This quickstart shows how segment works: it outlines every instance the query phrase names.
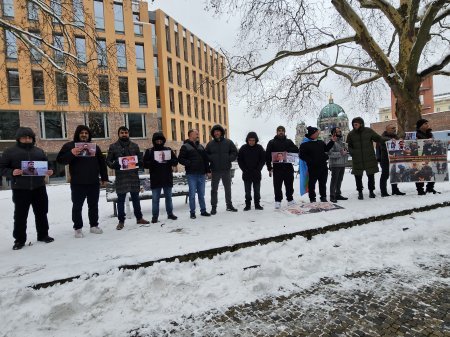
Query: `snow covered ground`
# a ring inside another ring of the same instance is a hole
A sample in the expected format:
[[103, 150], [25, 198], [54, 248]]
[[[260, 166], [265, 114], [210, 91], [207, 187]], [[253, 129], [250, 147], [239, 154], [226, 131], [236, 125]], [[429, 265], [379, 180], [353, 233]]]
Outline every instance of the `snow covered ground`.
[[[0, 308], [0, 336], [52, 336], [123, 336], [128, 331], [144, 324], [155, 327], [185, 315], [196, 314], [276, 294], [281, 291], [288, 292], [307, 287], [325, 276], [330, 277], [361, 270], [381, 269], [388, 267], [399, 268], [411, 273], [419, 272], [416, 262], [431, 261], [437, 254], [448, 255], [450, 244], [450, 207], [316, 236], [310, 242], [303, 238], [244, 249], [220, 255], [211, 260], [200, 260], [190, 263], [161, 263], [134, 271], [118, 271], [117, 266], [148, 261], [299, 231], [450, 200], [450, 183], [437, 184], [435, 188], [443, 193], [438, 195], [417, 196], [414, 184], [399, 185], [401, 190], [407, 192], [407, 196], [357, 200], [353, 177], [346, 172], [342, 193], [351, 199], [339, 203], [344, 209], [297, 216], [274, 210], [271, 178], [263, 176], [262, 201], [265, 211], [243, 212], [244, 196], [240, 172], [236, 172], [233, 187], [233, 199], [240, 212], [230, 213], [225, 211], [223, 191], [219, 191], [219, 205], [218, 214], [209, 218], [189, 219], [189, 211], [183, 197], [174, 198], [174, 213], [180, 218], [175, 221], [167, 220], [162, 200], [159, 224], [143, 227], [136, 224], [134, 218], [128, 219], [122, 232], [114, 229], [118, 221], [112, 217], [112, 203], [107, 203], [103, 190], [100, 203], [100, 225], [105, 233], [101, 235], [87, 233], [84, 239], [74, 239], [72, 231], [70, 190], [68, 185], [48, 186], [50, 209], [49, 213], [50, 233], [56, 240], [50, 244], [37, 243], [32, 214], [30, 214], [28, 237], [32, 244], [19, 251], [12, 251], [13, 208], [10, 191], [0, 191], [0, 205], [2, 212], [0, 223]], [[82, 274], [86, 278], [36, 291], [27, 286]], [[151, 200], [142, 201], [144, 217], [151, 218]], [[298, 202], [307, 202], [308, 198], [297, 194], [294, 199]], [[261, 265], [258, 269], [242, 269], [251, 265]], [[207, 203], [209, 203], [209, 186], [207, 186]], [[296, 193], [300, 190], [296, 179]], [[87, 278], [96, 272], [98, 276]]]

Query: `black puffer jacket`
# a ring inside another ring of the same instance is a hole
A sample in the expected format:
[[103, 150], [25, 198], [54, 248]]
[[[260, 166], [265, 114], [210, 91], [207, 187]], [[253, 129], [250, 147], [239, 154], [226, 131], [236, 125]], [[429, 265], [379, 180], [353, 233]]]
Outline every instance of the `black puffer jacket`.
[[99, 175], [102, 181], [108, 181], [108, 176], [105, 158], [98, 144], [96, 147], [96, 153], [95, 157], [77, 157], [70, 151], [75, 147], [75, 143], [81, 142], [79, 136], [81, 131], [85, 130], [89, 132], [89, 138], [87, 142], [91, 142], [91, 131], [86, 125], [79, 125], [75, 131], [73, 141], [64, 144], [58, 154], [56, 159], [58, 163], [65, 165], [69, 165], [69, 170], [71, 178], [70, 183], [78, 185], [97, 184], [99, 183]]
[[[146, 150], [143, 160], [144, 164], [144, 168], [149, 169], [150, 173], [150, 178], [151, 188], [153, 189], [165, 187], [173, 187], [173, 174], [172, 167], [177, 166], [178, 160], [174, 152], [170, 147], [166, 147], [164, 146], [166, 139], [162, 133], [158, 132], [153, 134], [152, 140], [153, 146], [152, 148]], [[163, 162], [155, 161], [155, 151], [167, 151], [171, 151], [171, 159]], [[156, 140], [161, 140], [164, 142], [161, 144], [156, 144]]]
[[270, 140], [266, 148], [266, 163], [268, 171], [274, 170], [274, 172], [278, 172], [285, 171], [294, 172], [293, 166], [291, 163], [287, 163], [279, 164], [272, 166], [272, 152], [281, 152], [298, 153], [299, 149], [292, 141], [285, 136], [281, 137], [276, 136], [271, 140]]
[[326, 152], [330, 151], [334, 144], [334, 141], [330, 141], [327, 145], [321, 140], [312, 140], [307, 142], [303, 142], [300, 146], [299, 153], [299, 158], [306, 162], [308, 167], [308, 171], [311, 172], [320, 171], [318, 172], [327, 171], [327, 161], [329, 157]]
[[[225, 171], [231, 169], [231, 163], [236, 160], [238, 154], [237, 149], [235, 145], [231, 140], [224, 138], [224, 129], [219, 125], [215, 125], [211, 130], [211, 135], [213, 138], [206, 146], [206, 151], [210, 163], [210, 167], [211, 171]], [[218, 139], [214, 138], [214, 133], [217, 130], [221, 131], [221, 137], [217, 138]]]
[[198, 141], [194, 143], [187, 138], [182, 146], [178, 157], [179, 163], [184, 166], [185, 166], [186, 174], [205, 174], [210, 172], [209, 167], [209, 161], [205, 149]]
[[416, 129], [416, 138], [419, 139], [431, 139], [433, 138], [432, 129], [425, 130], [427, 131], [425, 132], [421, 131], [420, 129]]
[[[261, 180], [261, 171], [264, 166], [265, 162], [265, 152], [262, 146], [258, 142], [259, 140], [257, 134], [254, 132], [249, 132], [246, 138], [246, 144], [242, 146], [239, 150], [238, 157], [238, 164], [242, 171], [242, 179], [245, 181], [250, 181], [257, 182]], [[248, 138], [253, 138], [256, 140], [256, 144], [253, 147], [248, 144]]]
[[[21, 169], [21, 161], [48, 161], [47, 157], [42, 149], [35, 146], [35, 135], [31, 128], [23, 127], [19, 127], [16, 133], [16, 137], [17, 143], [13, 146], [5, 150], [0, 160], [0, 174], [11, 178], [11, 188], [19, 190], [33, 190], [45, 186], [45, 176], [13, 176], [12, 173], [15, 169]], [[33, 143], [29, 144], [23, 144], [19, 142], [19, 138], [28, 136], [33, 139]]]

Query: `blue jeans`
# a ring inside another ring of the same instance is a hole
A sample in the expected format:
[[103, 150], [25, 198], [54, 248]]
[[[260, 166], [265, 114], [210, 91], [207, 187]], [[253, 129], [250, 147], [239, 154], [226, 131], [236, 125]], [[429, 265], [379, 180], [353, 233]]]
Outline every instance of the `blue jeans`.
[[[134, 214], [137, 220], [139, 220], [143, 218], [143, 216], [141, 210], [140, 202], [139, 197], [139, 192], [129, 192], [130, 194], [133, 206]], [[126, 193], [122, 194], [117, 194], [118, 198], [117, 203], [118, 218], [119, 222], [124, 222], [126, 214], [125, 213], [125, 203]]]
[[200, 208], [200, 212], [202, 213], [206, 212], [205, 195], [205, 174], [188, 174], [187, 177], [189, 189], [189, 204], [191, 213], [195, 213], [196, 206], [195, 199], [195, 194], [198, 193], [198, 199]]
[[159, 214], [159, 209], [161, 193], [161, 189], [163, 190], [165, 199], [165, 203], [166, 211], [168, 215], [172, 215], [173, 213], [172, 192], [172, 187], [164, 187], [160, 188], [152, 189], [152, 217], [158, 218]]

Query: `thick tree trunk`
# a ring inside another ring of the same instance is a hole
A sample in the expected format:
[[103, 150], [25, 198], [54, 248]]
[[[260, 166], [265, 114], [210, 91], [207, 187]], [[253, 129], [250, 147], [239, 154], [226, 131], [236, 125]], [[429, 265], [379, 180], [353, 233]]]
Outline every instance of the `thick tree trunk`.
[[419, 98], [415, 98], [409, 97], [405, 98], [401, 96], [396, 97], [396, 107], [397, 124], [398, 132], [399, 136], [403, 137], [405, 132], [411, 131], [415, 131], [416, 127], [416, 123], [421, 117], [421, 104]]

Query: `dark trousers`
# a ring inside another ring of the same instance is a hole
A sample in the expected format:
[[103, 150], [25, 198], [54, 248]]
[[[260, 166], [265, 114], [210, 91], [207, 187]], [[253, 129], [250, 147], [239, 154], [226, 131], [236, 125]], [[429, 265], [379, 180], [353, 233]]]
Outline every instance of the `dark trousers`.
[[220, 180], [222, 180], [225, 192], [226, 206], [228, 207], [232, 206], [231, 189], [231, 170], [226, 170], [224, 171], [213, 171], [211, 179], [211, 204], [212, 208], [217, 207], [218, 199], [218, 188]]
[[[423, 191], [424, 189], [425, 184], [422, 182], [418, 183], [416, 183], [416, 187], [417, 191]], [[428, 182], [426, 186], [426, 190], [428, 191], [434, 189], [435, 182]]]
[[[380, 162], [381, 170], [381, 174], [379, 183], [380, 187], [380, 192], [383, 194], [387, 194], [387, 181], [389, 178], [389, 162], [387, 161], [382, 161]], [[393, 192], [398, 190], [397, 184], [391, 184], [392, 193]]]
[[316, 195], [315, 188], [316, 182], [319, 182], [319, 193], [321, 198], [326, 198], [326, 187], [328, 172], [326, 167], [318, 171], [313, 169], [311, 170], [308, 169], [309, 176], [308, 185], [308, 191], [310, 200], [314, 200], [316, 199]]
[[331, 167], [331, 172], [330, 193], [330, 197], [337, 197], [342, 195], [341, 191], [341, 187], [345, 171], [345, 167]]
[[[141, 210], [140, 202], [139, 197], [139, 192], [129, 192], [130, 194], [133, 206], [134, 214], [137, 220], [139, 220], [143, 218], [143, 216]], [[125, 200], [127, 193], [122, 193], [124, 194], [117, 194], [118, 198], [117, 203], [118, 218], [119, 222], [124, 222], [126, 214], [125, 213]]]
[[88, 214], [89, 222], [91, 227], [98, 226], [98, 207], [100, 188], [99, 184], [89, 184], [85, 185], [77, 184], [71, 184], [71, 196], [73, 205], [72, 208], [72, 215], [73, 227], [75, 230], [83, 228], [82, 210], [84, 202], [87, 198]]
[[48, 198], [45, 185], [41, 187], [33, 190], [12, 190], [12, 199], [15, 205], [14, 214], [14, 227], [13, 236], [16, 242], [25, 244], [27, 237], [26, 233], [27, 225], [27, 219], [30, 206], [32, 206], [35, 217], [35, 221], [38, 241], [47, 237], [49, 228], [47, 216], [48, 210]]
[[250, 204], [252, 200], [251, 190], [253, 184], [254, 200], [255, 205], [259, 205], [261, 197], [260, 196], [260, 191], [261, 181], [258, 181], [254, 182], [250, 180], [244, 180], [245, 194], [245, 200], [246, 204]]
[[[275, 198], [275, 202], [281, 202], [283, 198], [282, 188], [283, 182], [285, 187], [286, 193], [286, 197], [287, 201], [292, 201], [293, 199], [294, 188], [293, 187], [294, 176], [293, 172], [287, 171], [277, 171], [273, 170], [273, 182]], [[283, 164], [277, 164], [280, 165], [285, 165]]]
[[[374, 191], [375, 189], [375, 183], [374, 174], [367, 174], [368, 180], [368, 187], [369, 191]], [[362, 192], [363, 188], [362, 175], [354, 175], [356, 183], [357, 191]]]

